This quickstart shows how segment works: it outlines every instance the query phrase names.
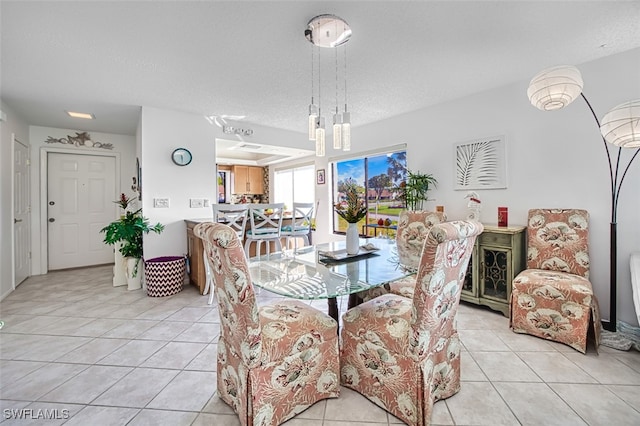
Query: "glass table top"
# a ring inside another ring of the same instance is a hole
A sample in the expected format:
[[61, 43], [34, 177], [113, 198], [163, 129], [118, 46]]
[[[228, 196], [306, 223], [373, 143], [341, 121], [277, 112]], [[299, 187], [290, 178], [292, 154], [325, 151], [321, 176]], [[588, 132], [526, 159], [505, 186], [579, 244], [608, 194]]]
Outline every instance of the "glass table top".
[[370, 253], [337, 261], [323, 257], [320, 253], [326, 251], [337, 251], [345, 249], [345, 241], [322, 244], [300, 248], [296, 251], [289, 250], [251, 258], [249, 264], [252, 281], [255, 286], [283, 296], [299, 299], [327, 299], [359, 292], [410, 275], [411, 272], [405, 269], [399, 264], [396, 249], [395, 240], [379, 238], [360, 240], [361, 245], [372, 244], [379, 249]]

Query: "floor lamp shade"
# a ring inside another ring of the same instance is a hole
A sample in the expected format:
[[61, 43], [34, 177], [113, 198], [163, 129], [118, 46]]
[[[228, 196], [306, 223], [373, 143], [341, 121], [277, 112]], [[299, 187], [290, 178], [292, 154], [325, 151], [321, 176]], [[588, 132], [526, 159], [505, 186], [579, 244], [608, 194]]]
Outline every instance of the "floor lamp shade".
[[529, 85], [527, 92], [530, 101], [536, 108], [546, 111], [559, 109], [564, 107], [572, 102], [581, 94], [583, 86], [583, 82], [580, 71], [575, 66], [558, 66], [546, 69], [534, 76]]
[[612, 109], [602, 118], [600, 129], [602, 134], [606, 141], [614, 145], [624, 148], [636, 148], [640, 147], [640, 99], [626, 102], [617, 106]]

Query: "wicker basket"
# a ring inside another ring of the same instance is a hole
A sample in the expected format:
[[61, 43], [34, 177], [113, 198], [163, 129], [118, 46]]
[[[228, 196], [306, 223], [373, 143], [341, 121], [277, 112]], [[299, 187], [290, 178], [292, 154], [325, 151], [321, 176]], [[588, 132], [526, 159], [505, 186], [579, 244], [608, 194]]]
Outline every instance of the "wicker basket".
[[166, 256], [145, 260], [145, 277], [148, 297], [161, 297], [173, 295], [179, 293], [182, 289], [185, 275], [186, 265], [184, 256]]

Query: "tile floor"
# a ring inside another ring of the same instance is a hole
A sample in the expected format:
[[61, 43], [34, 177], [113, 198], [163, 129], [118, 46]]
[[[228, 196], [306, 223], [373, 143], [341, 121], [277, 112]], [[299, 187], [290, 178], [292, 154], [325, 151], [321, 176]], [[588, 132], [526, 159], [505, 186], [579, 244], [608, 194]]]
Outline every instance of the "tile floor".
[[[141, 290], [131, 292], [111, 286], [111, 266], [71, 270], [29, 278], [0, 304], [0, 317], [6, 324], [0, 332], [0, 400], [2, 425], [190, 425], [239, 425], [237, 416], [215, 396], [216, 341], [219, 330], [217, 311], [191, 285], [174, 297], [150, 298]], [[464, 304], [459, 309], [459, 330], [464, 345], [461, 391], [450, 399], [436, 403], [432, 423], [439, 425], [640, 425], [640, 352], [617, 352], [603, 347], [598, 357], [592, 350], [583, 355], [566, 346], [510, 332], [507, 318], [496, 312]], [[369, 426], [394, 425], [400, 422], [353, 391], [343, 388], [340, 398], [319, 402], [286, 424], [290, 426]], [[32, 409], [32, 417], [46, 412], [69, 418], [45, 421], [41, 419], [17, 420], [9, 417], [23, 408]], [[275, 296], [264, 291], [258, 298], [260, 303], [273, 301]], [[326, 311], [326, 301], [314, 301], [313, 305]]]

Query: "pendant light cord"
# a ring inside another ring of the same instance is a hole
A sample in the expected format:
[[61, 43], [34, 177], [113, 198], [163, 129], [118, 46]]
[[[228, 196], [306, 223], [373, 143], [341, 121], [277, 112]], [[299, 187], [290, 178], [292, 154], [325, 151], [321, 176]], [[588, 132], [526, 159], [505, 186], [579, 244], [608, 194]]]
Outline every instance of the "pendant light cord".
[[347, 112], [347, 46], [345, 43], [344, 48], [344, 89], [345, 107], [344, 111]]

